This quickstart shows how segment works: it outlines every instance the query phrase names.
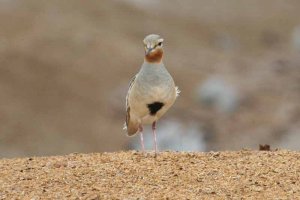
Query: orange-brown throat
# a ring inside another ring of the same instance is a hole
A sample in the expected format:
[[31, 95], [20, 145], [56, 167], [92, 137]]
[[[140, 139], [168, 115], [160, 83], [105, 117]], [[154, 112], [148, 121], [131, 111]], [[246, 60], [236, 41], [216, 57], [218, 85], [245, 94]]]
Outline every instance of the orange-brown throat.
[[156, 49], [155, 49], [149, 53], [150, 54], [145, 55], [145, 60], [150, 63], [160, 63], [162, 59], [163, 55], [163, 50], [160, 48]]

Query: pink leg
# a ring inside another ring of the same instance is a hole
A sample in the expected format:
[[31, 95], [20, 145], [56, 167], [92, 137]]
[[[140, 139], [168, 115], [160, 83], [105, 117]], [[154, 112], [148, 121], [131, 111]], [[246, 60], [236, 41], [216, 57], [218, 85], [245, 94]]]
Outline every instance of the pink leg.
[[156, 122], [153, 122], [152, 127], [152, 131], [154, 140], [154, 144], [155, 154], [157, 153], [158, 149], [157, 150], [157, 145], [156, 130]]
[[143, 153], [145, 150], [144, 144], [143, 133], [143, 129], [142, 125], [139, 126], [140, 140]]

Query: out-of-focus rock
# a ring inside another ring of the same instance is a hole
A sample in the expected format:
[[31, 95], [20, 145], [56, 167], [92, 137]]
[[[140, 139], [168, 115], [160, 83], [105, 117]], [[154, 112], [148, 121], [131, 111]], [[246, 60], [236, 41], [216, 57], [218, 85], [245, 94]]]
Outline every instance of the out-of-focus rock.
[[220, 33], [222, 34], [217, 34], [217, 35], [214, 42], [215, 43], [214, 45], [219, 48], [226, 51], [227, 50], [233, 50], [238, 48], [239, 47], [239, 43], [238, 40], [228, 33]]
[[279, 43], [280, 39], [278, 34], [276, 32], [272, 31], [263, 31], [261, 36], [261, 40], [260, 40], [263, 46], [271, 48], [276, 46], [275, 45]]
[[[257, 144], [269, 144], [276, 149], [275, 140], [284, 139], [285, 130], [278, 133], [277, 128], [287, 130], [295, 124], [300, 124], [299, 118], [293, 117], [289, 109], [279, 118], [276, 113], [281, 107], [291, 104], [296, 105], [292, 110], [299, 109], [300, 61], [298, 53], [290, 51], [292, 47], [292, 30], [299, 25], [300, 14], [299, 9], [300, 1], [282, 1], [273, 4], [271, 0], [263, 1], [251, 1], [251, 6], [245, 7], [243, 1], [184, 1], [176, 0], [172, 1], [120, 0], [84, 1], [76, 0], [72, 1], [0, 0], [0, 122], [0, 157], [12, 157], [66, 154], [72, 152], [87, 152], [120, 151], [132, 138], [128, 138], [122, 129], [125, 117], [125, 98], [130, 78], [137, 72], [143, 61], [143, 47], [142, 40], [147, 34], [157, 33], [163, 36], [166, 41], [164, 62], [182, 92], [172, 109], [158, 124], [158, 135], [164, 136], [163, 121], [174, 117], [187, 126], [184, 131], [189, 127], [189, 120], [204, 122], [207, 139], [206, 150], [235, 150], [247, 147], [257, 148]], [[239, 83], [238, 94], [247, 96], [238, 110], [229, 116], [211, 109], [205, 109], [195, 98], [199, 80], [203, 80], [204, 75], [215, 73]], [[268, 35], [266, 45], [261, 44], [264, 32], [275, 33], [275, 37]], [[149, 142], [152, 146], [151, 131], [144, 133], [150, 136]], [[287, 37], [289, 46], [284, 43]]]
[[292, 45], [295, 49], [300, 51], [300, 25], [299, 25], [295, 27], [292, 32], [292, 40], [291, 38]]
[[300, 143], [299, 145], [300, 137], [300, 127], [298, 126], [293, 126], [295, 127], [291, 127], [288, 131], [277, 144], [278, 147], [284, 149], [296, 150], [300, 150]]
[[196, 92], [197, 96], [197, 100], [198, 99], [204, 104], [215, 107], [219, 111], [227, 113], [231, 113], [237, 110], [239, 106], [240, 102], [240, 100], [237, 89], [232, 85], [227, 82], [220, 77], [211, 77], [202, 83], [200, 84]]
[[[170, 121], [166, 121], [157, 124], [157, 138], [158, 146], [159, 150], [164, 150], [187, 151], [205, 151], [206, 149], [205, 134], [201, 130], [198, 124], [194, 123], [187, 124], [183, 124], [178, 120], [171, 120]], [[144, 128], [144, 136], [145, 148], [148, 150], [153, 150], [153, 140], [152, 131], [148, 126]], [[131, 143], [129, 144], [130, 148], [141, 150], [140, 143], [140, 137], [137, 133], [134, 140], [131, 140]]]

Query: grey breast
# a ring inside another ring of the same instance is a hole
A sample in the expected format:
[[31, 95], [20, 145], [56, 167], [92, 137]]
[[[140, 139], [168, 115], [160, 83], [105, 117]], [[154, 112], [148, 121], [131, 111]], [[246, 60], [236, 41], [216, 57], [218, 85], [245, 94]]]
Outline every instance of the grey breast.
[[157, 97], [158, 93], [157, 88], [159, 88], [166, 94], [172, 93], [174, 89], [174, 82], [171, 76], [167, 70], [162, 63], [156, 64], [144, 63], [142, 66], [136, 81], [137, 83], [137, 89], [140, 94], [141, 97], [142, 95], [145, 99], [149, 99], [151, 101], [152, 96], [153, 98]]

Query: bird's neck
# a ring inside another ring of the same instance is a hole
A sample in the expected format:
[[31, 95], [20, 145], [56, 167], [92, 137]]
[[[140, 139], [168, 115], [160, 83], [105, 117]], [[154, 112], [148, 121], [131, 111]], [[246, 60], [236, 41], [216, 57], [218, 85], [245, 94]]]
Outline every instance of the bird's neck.
[[158, 50], [153, 50], [155, 51], [148, 53], [150, 54], [145, 55], [145, 61], [149, 63], [161, 63], [162, 61], [163, 54], [163, 50], [161, 49], [156, 49]]

